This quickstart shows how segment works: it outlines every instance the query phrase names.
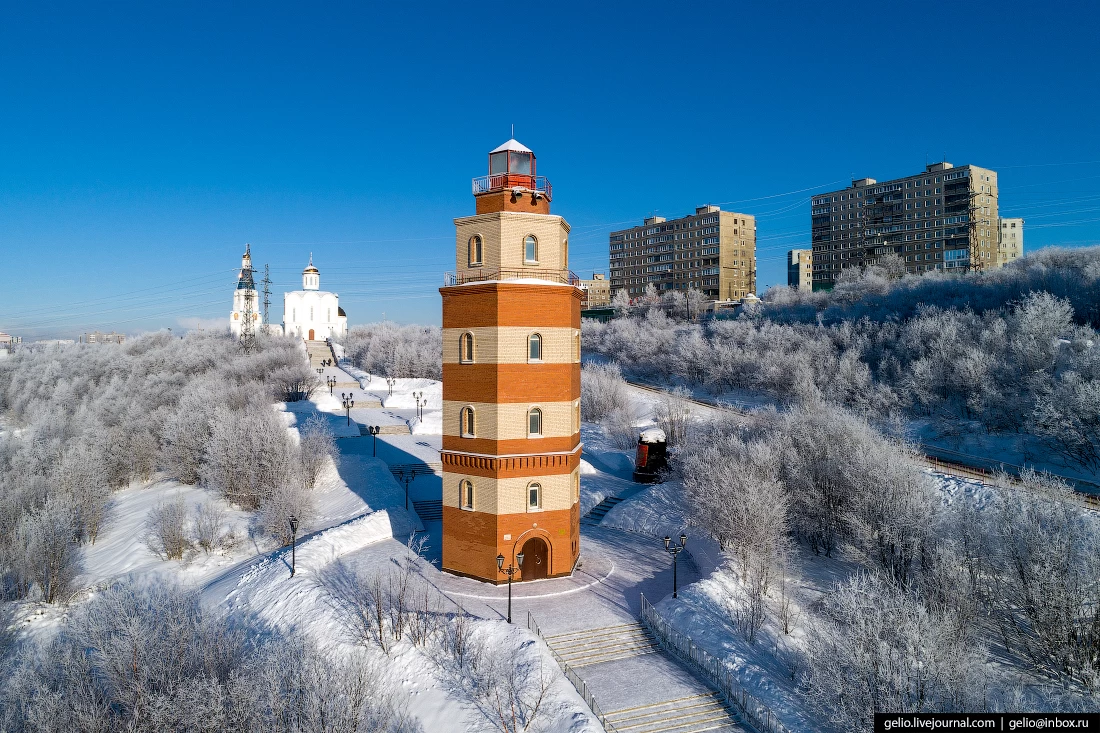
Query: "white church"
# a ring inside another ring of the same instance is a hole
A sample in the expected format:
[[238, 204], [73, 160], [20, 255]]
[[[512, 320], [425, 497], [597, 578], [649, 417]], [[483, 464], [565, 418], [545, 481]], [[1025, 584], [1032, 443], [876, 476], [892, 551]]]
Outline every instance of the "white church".
[[284, 293], [283, 333], [307, 340], [342, 339], [347, 333], [347, 318], [343, 309], [339, 307], [339, 295], [319, 290], [319, 270], [313, 265], [311, 253], [308, 266], [302, 272], [303, 285], [302, 290]]

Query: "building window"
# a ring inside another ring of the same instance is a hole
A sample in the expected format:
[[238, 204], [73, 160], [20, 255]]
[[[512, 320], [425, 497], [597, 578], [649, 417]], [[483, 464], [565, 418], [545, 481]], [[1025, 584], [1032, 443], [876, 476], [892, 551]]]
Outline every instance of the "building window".
[[528, 485], [528, 509], [537, 509], [541, 507], [541, 485], [537, 483], [532, 483]]
[[468, 248], [468, 265], [472, 267], [482, 265], [482, 240], [479, 235], [475, 235], [469, 239]]
[[475, 419], [473, 407], [466, 407], [462, 409], [460, 416], [461, 428], [461, 433], [462, 437], [475, 437]]
[[530, 409], [528, 421], [529, 422], [528, 429], [529, 437], [536, 437], [542, 435], [542, 414], [541, 410], [537, 408]]
[[536, 333], [529, 336], [529, 361], [542, 361], [542, 339], [540, 335]]
[[533, 264], [537, 264], [538, 260], [538, 251], [536, 238], [532, 235], [527, 235], [524, 241], [524, 255], [525, 263]]
[[567, 267], [568, 257], [568, 241], [566, 238], [562, 243], [562, 249], [560, 266], [563, 270]]
[[464, 479], [465, 480], [460, 481], [460, 506], [462, 509], [473, 510], [474, 494], [474, 490], [472, 482]]
[[460, 362], [465, 363], [472, 363], [474, 360], [474, 338], [473, 334], [468, 332], [463, 334], [460, 338]]

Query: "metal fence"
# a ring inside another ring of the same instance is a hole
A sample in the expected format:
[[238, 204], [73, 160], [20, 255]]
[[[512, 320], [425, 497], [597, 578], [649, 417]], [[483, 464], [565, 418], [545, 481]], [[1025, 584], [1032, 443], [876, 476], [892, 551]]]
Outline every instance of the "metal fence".
[[448, 272], [444, 274], [444, 286], [448, 287], [475, 282], [522, 279], [535, 279], [577, 286], [581, 279], [574, 273], [567, 269], [554, 269], [531, 267], [529, 268], [483, 268], [466, 270], [461, 272]]
[[565, 676], [573, 685], [601, 724], [607, 733], [619, 733], [603, 713], [587, 686], [586, 682], [572, 668], [545, 640], [532, 614], [528, 611], [528, 628], [544, 642]]
[[690, 637], [676, 629], [658, 613], [642, 593], [640, 621], [654, 635], [661, 647], [694, 669], [715, 686], [726, 703], [738, 711], [752, 726], [762, 733], [790, 733], [769, 708], [740, 685], [733, 672], [718, 659], [694, 643]]

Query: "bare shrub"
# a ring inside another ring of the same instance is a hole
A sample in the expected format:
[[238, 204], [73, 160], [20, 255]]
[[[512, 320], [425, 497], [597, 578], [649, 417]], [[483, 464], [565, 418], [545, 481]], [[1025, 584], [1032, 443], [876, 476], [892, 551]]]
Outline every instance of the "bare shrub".
[[329, 461], [338, 454], [335, 441], [334, 435], [327, 421], [321, 415], [314, 415], [308, 419], [300, 432], [299, 457], [302, 477], [306, 487], [310, 489], [314, 488], [318, 479]]
[[253, 620], [206, 617], [197, 592], [158, 582], [146, 586], [127, 579], [97, 594], [65, 623], [57, 637], [41, 645], [30, 640], [17, 648], [7, 676], [0, 681], [0, 719], [5, 729], [44, 733], [67, 729], [103, 733], [114, 731], [212, 730], [233, 732], [270, 731], [278, 733], [331, 730], [353, 733], [416, 733], [421, 729], [409, 715], [375, 660], [362, 652], [336, 658], [325, 655], [301, 637], [258, 626]]
[[630, 412], [633, 407], [630, 394], [618, 364], [613, 362], [608, 364], [587, 363], [583, 365], [581, 372], [581, 412], [583, 420], [598, 422], [615, 411]]
[[409, 378], [442, 379], [442, 331], [439, 327], [413, 325], [403, 326], [390, 322], [381, 322], [351, 328], [344, 343], [347, 357], [355, 366], [369, 373], [389, 377]]
[[187, 511], [182, 495], [159, 504], [150, 510], [145, 522], [144, 542], [150, 550], [163, 559], [181, 560], [191, 547], [191, 543], [186, 531]]
[[639, 436], [639, 432], [635, 425], [637, 419], [632, 410], [628, 408], [613, 411], [606, 415], [601, 422], [602, 426], [614, 445], [621, 450], [627, 450], [633, 448], [637, 443]]
[[320, 579], [321, 586], [326, 591], [330, 604], [350, 639], [360, 644], [376, 646], [384, 652], [388, 652], [392, 643], [386, 579], [383, 573], [361, 574], [338, 559]]
[[227, 501], [250, 510], [260, 507], [275, 490], [300, 480], [295, 447], [290, 439], [286, 428], [272, 409], [265, 405], [251, 405], [237, 411], [221, 408], [216, 412], [202, 470], [203, 483], [209, 487], [221, 491]]
[[267, 380], [275, 399], [284, 402], [296, 402], [309, 399], [320, 386], [317, 374], [312, 370], [306, 361], [290, 365], [284, 366], [271, 373]]
[[206, 554], [216, 551], [229, 549], [236, 545], [237, 539], [232, 529], [226, 527], [227, 519], [226, 512], [212, 500], [205, 500], [195, 505], [192, 522], [194, 541]]
[[36, 589], [44, 602], [53, 603], [66, 600], [73, 587], [73, 581], [82, 569], [74, 526], [74, 516], [70, 508], [63, 505], [61, 498], [50, 497], [42, 507], [23, 514], [15, 528], [13, 548], [19, 554], [14, 558], [17, 583], [22, 596], [28, 596]]
[[976, 712], [987, 709], [990, 681], [984, 666], [986, 651], [973, 637], [974, 628], [951, 613], [927, 608], [915, 593], [871, 576], [859, 576], [840, 586], [823, 602], [821, 617], [808, 637], [808, 656], [804, 680], [808, 697], [836, 727], [847, 730], [870, 729], [874, 713], [947, 712]]
[[110, 499], [110, 492], [103, 471], [100, 454], [91, 447], [83, 443], [77, 443], [66, 450], [57, 469], [58, 489], [73, 510], [75, 530], [79, 538], [94, 543], [104, 519]]
[[273, 538], [282, 546], [291, 545], [292, 535], [289, 523], [291, 517], [298, 518], [303, 532], [313, 520], [315, 513], [315, 507], [313, 499], [309, 492], [299, 482], [291, 482], [277, 485], [266, 492], [258, 512], [257, 521], [259, 525], [267, 535]]
[[691, 403], [688, 398], [690, 394], [686, 389], [678, 387], [669, 392], [663, 393], [654, 406], [654, 418], [660, 428], [664, 431], [667, 443], [670, 447], [679, 445], [687, 438], [688, 420], [691, 413]]
[[460, 613], [450, 617], [440, 640], [438, 661], [448, 686], [472, 699], [494, 728], [502, 733], [519, 733], [540, 729], [546, 722], [548, 693], [554, 678], [544, 665], [536, 643], [532, 640], [517, 640], [514, 635], [504, 640], [484, 633], [478, 626], [487, 623], [474, 621], [470, 616]]
[[1095, 693], [1100, 690], [1100, 534], [1092, 517], [1082, 515], [1067, 484], [1048, 476], [1028, 471], [1021, 477], [1020, 486], [1013, 486], [1003, 479], [1004, 495], [993, 520], [999, 543], [999, 591], [995, 609], [1007, 642], [1045, 673], [1057, 679], [1072, 681]]

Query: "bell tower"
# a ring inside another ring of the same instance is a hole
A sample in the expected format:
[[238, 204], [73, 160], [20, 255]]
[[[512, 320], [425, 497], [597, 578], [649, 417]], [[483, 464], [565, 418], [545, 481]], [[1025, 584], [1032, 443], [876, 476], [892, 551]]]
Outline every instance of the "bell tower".
[[498, 567], [498, 555], [504, 567], [520, 565], [520, 581], [571, 574], [579, 554], [580, 374], [580, 309], [582, 293], [568, 267], [568, 225], [562, 217], [550, 214], [551, 185], [536, 173], [535, 154], [513, 138], [489, 153], [488, 175], [473, 179], [476, 215], [456, 219], [456, 269], [440, 290], [443, 301], [443, 570], [495, 583], [508, 580]]

